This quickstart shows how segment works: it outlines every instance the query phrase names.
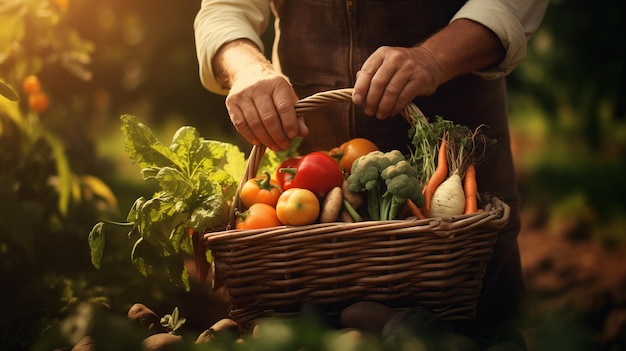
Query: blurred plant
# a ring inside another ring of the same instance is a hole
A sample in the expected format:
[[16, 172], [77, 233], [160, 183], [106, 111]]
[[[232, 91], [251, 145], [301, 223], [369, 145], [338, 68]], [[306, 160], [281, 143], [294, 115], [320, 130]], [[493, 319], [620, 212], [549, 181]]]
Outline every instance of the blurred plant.
[[[73, 174], [62, 139], [45, 125], [40, 117], [50, 108], [50, 99], [43, 88], [37, 74], [47, 65], [60, 62], [72, 73], [82, 79], [88, 79], [92, 76], [86, 67], [93, 47], [91, 43], [80, 38], [77, 32], [63, 24], [63, 14], [66, 9], [66, 3], [46, 0], [31, 0], [23, 1], [13, 0], [0, 3], [0, 96], [0, 181], [0, 192], [5, 200], [0, 207], [0, 225], [3, 241], [10, 240], [21, 244], [24, 250], [32, 256], [32, 245], [36, 230], [41, 230], [37, 223], [46, 223], [51, 226], [63, 222], [62, 218], [68, 215], [71, 203], [79, 203], [87, 198], [107, 204], [103, 208], [116, 209], [116, 199], [107, 186], [95, 176]], [[15, 87], [21, 87], [22, 97]]]
[[0, 3], [0, 68], [0, 73], [5, 82], [14, 87], [19, 85], [27, 75], [36, 74], [42, 70], [44, 66], [59, 63], [78, 78], [86, 80], [91, 79], [91, 73], [85, 66], [91, 62], [91, 54], [94, 49], [94, 44], [82, 38], [77, 31], [64, 21], [64, 15], [68, 5], [60, 1], [40, 0], [7, 0]]
[[[0, 2], [0, 198], [0, 268], [2, 283], [9, 295], [0, 302], [3, 314], [0, 320], [0, 349], [18, 349], [25, 346], [33, 337], [32, 324], [44, 329], [43, 324], [76, 298], [74, 294], [64, 294], [68, 279], [62, 284], [51, 284], [49, 278], [73, 275], [88, 264], [89, 254], [76, 249], [78, 241], [84, 245], [83, 230], [77, 230], [76, 218], [94, 218], [99, 211], [114, 212], [117, 208], [116, 198], [106, 184], [96, 177], [75, 172], [68, 156], [64, 139], [46, 124], [45, 115], [56, 106], [46, 91], [44, 82], [40, 81], [39, 74], [46, 65], [60, 64], [79, 79], [90, 79], [91, 75], [86, 66], [89, 62], [93, 46], [63, 21], [68, 2], [44, 0], [10, 0]], [[40, 303], [32, 302], [32, 294], [44, 297]], [[21, 289], [8, 289], [17, 286]]]

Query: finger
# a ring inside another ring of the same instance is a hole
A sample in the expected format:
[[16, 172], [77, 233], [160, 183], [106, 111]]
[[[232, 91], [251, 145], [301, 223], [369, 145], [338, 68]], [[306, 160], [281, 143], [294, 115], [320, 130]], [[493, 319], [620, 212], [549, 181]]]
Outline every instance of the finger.
[[288, 93], [282, 92], [277, 92], [273, 94], [273, 99], [276, 110], [280, 119], [283, 130], [287, 137], [290, 140], [299, 135], [299, 124], [295, 109], [295, 102], [297, 101], [297, 97], [290, 86]]
[[366, 97], [369, 93], [372, 78], [381, 66], [383, 62], [383, 56], [379, 54], [379, 49], [371, 55], [366, 60], [359, 71], [357, 72], [354, 86], [353, 97], [352, 97], [354, 104], [359, 105], [364, 104]]
[[269, 148], [276, 147], [263, 122], [260, 114], [254, 101], [245, 99], [235, 105], [241, 110], [242, 117], [236, 121], [239, 123], [236, 127], [244, 130], [249, 129], [248, 133], [252, 135], [252, 138], [257, 140], [256, 144], [261, 144], [266, 146]]
[[298, 117], [299, 130], [298, 137], [305, 137], [307, 136], [309, 132], [308, 127], [305, 122], [305, 119], [302, 117]]
[[389, 115], [392, 116], [396, 115], [403, 111], [406, 106], [418, 95], [419, 84], [412, 80], [408, 80], [410, 81], [405, 84], [404, 88], [397, 97], [395, 106], [392, 109]]
[[241, 110], [237, 105], [227, 107], [231, 122], [237, 131], [239, 133], [249, 142], [254, 145], [259, 145], [259, 140], [248, 125], [246, 120]]
[[382, 95], [376, 109], [376, 118], [383, 119], [390, 117], [397, 104], [401, 94], [405, 89], [405, 87], [409, 80], [408, 76], [396, 71], [382, 91]]
[[[274, 102], [270, 95], [261, 95], [254, 100], [259, 116], [258, 120], [253, 120], [251, 126], [254, 130], [265, 131], [262, 136], [258, 133], [261, 142], [270, 149], [275, 150], [288, 147], [290, 143], [290, 140], [284, 130], [281, 120], [274, 104]], [[260, 121], [260, 125], [255, 124]]]
[[393, 76], [394, 70], [387, 67], [384, 64], [374, 75], [371, 80], [369, 89], [364, 102], [364, 110], [366, 114], [372, 116], [377, 114], [381, 100], [385, 92], [385, 90], [390, 81]]

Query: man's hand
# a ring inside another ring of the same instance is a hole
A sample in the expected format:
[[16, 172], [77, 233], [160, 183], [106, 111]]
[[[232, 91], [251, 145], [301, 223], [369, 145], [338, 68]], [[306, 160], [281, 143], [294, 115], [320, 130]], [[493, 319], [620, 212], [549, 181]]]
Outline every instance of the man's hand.
[[433, 54], [426, 49], [419, 47], [408, 48], [394, 47], [380, 47], [364, 63], [361, 70], [357, 73], [353, 96], [353, 102], [357, 105], [363, 105], [364, 111], [367, 115], [375, 116], [379, 119], [384, 119], [397, 114], [416, 96], [426, 96], [432, 94], [440, 84], [438, 65]]
[[244, 73], [240, 74], [231, 89], [226, 99], [226, 104], [232, 123], [240, 134], [253, 144], [262, 144], [273, 150], [280, 150], [288, 148], [295, 137], [307, 135], [308, 130], [302, 119], [296, 116], [294, 105], [298, 98], [293, 89], [285, 77], [274, 72], [265, 72], [259, 75], [248, 75]]
[[498, 37], [486, 27], [476, 22], [465, 19], [457, 19], [419, 45], [411, 48], [391, 47], [382, 47], [375, 51], [364, 63], [357, 75], [352, 99], [354, 104], [363, 106], [365, 113], [381, 119], [396, 115], [417, 96], [427, 96], [433, 94], [440, 85], [455, 77], [498, 64], [505, 57], [505, 50]]
[[287, 149], [295, 137], [303, 137], [308, 134], [308, 130], [302, 118], [296, 116], [294, 105], [298, 98], [287, 78], [275, 70], [254, 44], [244, 39], [226, 44], [218, 52], [214, 59], [214, 69], [218, 74], [217, 79], [225, 86], [229, 88], [229, 93], [226, 99], [226, 106], [231, 120], [237, 131], [251, 143], [256, 145], [262, 144], [273, 150]]

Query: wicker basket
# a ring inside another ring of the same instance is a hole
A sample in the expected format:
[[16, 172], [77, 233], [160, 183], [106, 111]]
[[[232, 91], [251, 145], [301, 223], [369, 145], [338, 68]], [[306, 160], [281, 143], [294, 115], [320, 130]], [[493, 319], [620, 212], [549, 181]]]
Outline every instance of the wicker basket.
[[[439, 318], [449, 320], [474, 318], [486, 266], [491, 257], [498, 230], [508, 222], [509, 207], [499, 198], [481, 194], [482, 212], [446, 218], [410, 219], [385, 221], [343, 222], [297, 226], [287, 226], [256, 230], [229, 230], [204, 234], [206, 245], [213, 255], [216, 283], [223, 285], [230, 304], [230, 317], [242, 325], [261, 317], [293, 314], [306, 302], [320, 304], [329, 310], [339, 311], [350, 303], [360, 300], [378, 301], [394, 308], [404, 308], [420, 306], [431, 309]], [[351, 88], [315, 94], [296, 103], [296, 111], [301, 114], [330, 102], [350, 101]], [[242, 183], [255, 176], [265, 148], [253, 147]], [[407, 118], [410, 113], [422, 113], [413, 105], [406, 108], [402, 115]], [[235, 202], [233, 208], [241, 205]]]

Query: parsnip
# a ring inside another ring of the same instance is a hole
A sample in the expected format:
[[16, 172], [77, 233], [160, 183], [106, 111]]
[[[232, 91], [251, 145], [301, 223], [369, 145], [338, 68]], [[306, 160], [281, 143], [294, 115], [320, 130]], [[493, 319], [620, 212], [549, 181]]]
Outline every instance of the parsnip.
[[465, 197], [462, 185], [461, 178], [457, 172], [455, 172], [440, 184], [433, 193], [431, 204], [428, 214], [431, 217], [448, 217], [462, 214], [464, 212], [465, 202]]

